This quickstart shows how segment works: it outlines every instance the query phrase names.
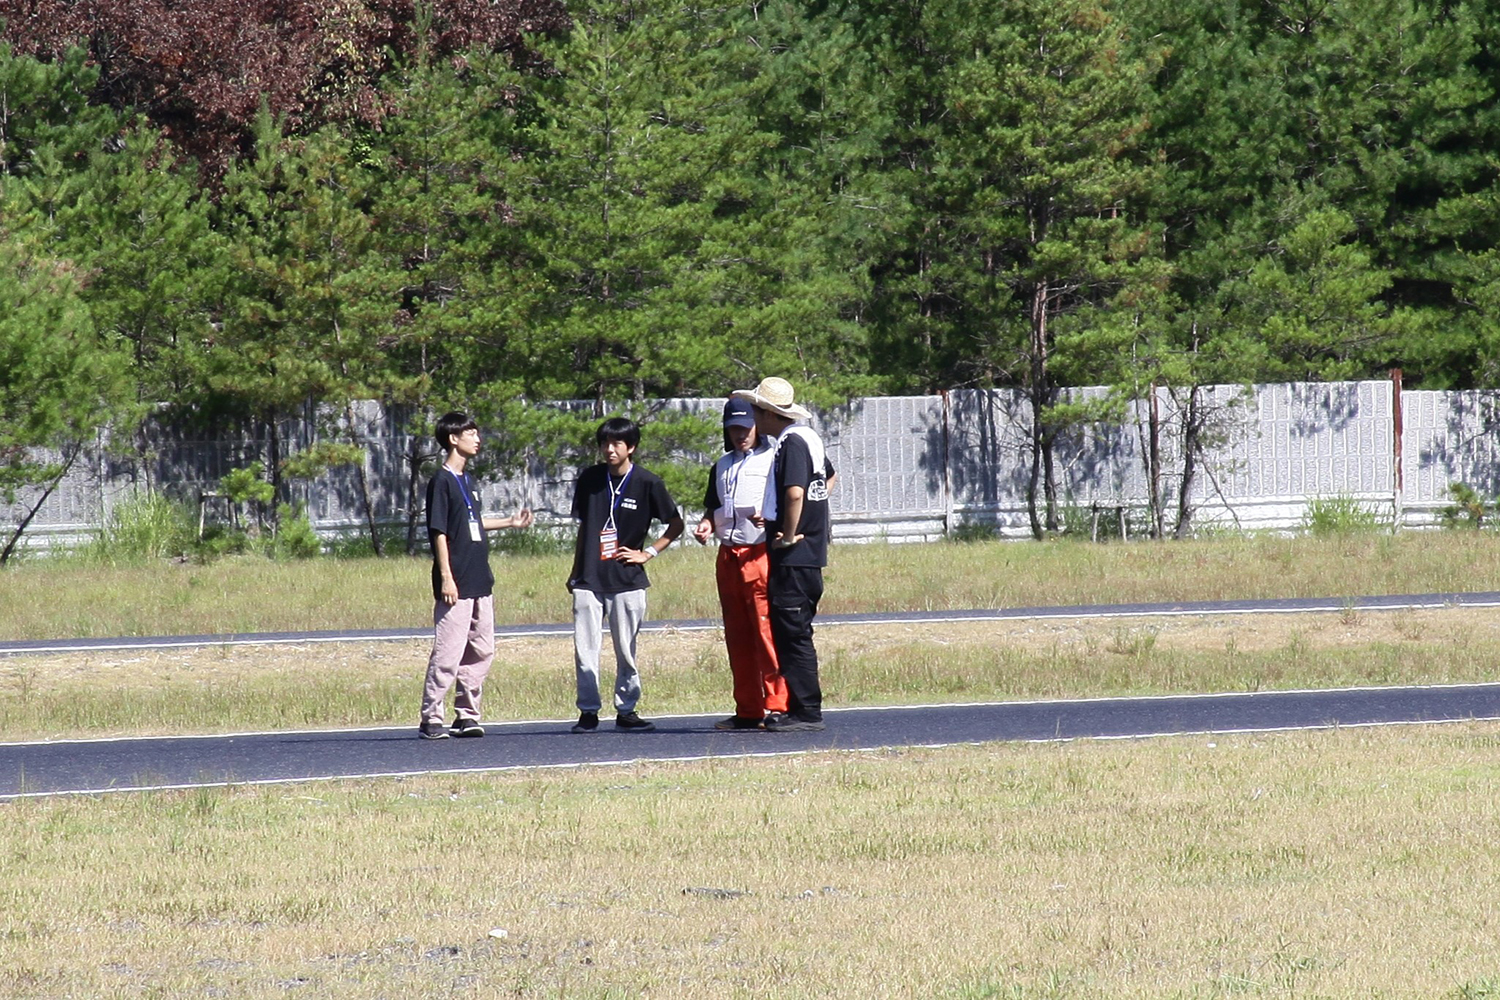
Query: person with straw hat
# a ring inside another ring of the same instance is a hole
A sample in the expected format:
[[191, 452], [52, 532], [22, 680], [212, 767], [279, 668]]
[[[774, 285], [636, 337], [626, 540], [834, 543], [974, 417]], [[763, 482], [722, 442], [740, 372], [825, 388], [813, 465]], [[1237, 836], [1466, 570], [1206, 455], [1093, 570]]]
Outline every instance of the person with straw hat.
[[723, 408], [724, 455], [711, 467], [704, 502], [704, 513], [693, 534], [701, 545], [716, 537], [719, 545], [714, 568], [732, 680], [735, 714], [714, 724], [720, 730], [761, 730], [768, 714], [785, 713], [788, 707], [786, 687], [779, 670], [771, 628], [767, 589], [769, 569], [764, 521], [761, 516], [765, 491], [775, 453], [770, 441], [757, 435], [753, 408], [746, 399], [730, 398]]
[[769, 555], [768, 594], [772, 634], [788, 698], [787, 712], [768, 715], [763, 728], [773, 732], [819, 731], [824, 729], [817, 654], [813, 639], [813, 623], [823, 591], [822, 569], [826, 566], [830, 529], [828, 486], [833, 474], [822, 439], [806, 422], [812, 414], [796, 402], [793, 386], [783, 378], [767, 377], [754, 389], [736, 390], [731, 397], [749, 401], [754, 411], [757, 430], [763, 436], [776, 439], [776, 454], [763, 500], [762, 517], [766, 523]]

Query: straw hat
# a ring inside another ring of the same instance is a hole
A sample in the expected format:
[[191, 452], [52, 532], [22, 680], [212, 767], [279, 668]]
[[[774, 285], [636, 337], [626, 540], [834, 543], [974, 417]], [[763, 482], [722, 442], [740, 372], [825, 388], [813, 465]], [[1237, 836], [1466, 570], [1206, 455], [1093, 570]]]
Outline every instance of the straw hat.
[[736, 390], [731, 393], [732, 397], [747, 400], [754, 406], [773, 412], [793, 420], [805, 420], [811, 418], [811, 413], [803, 407], [794, 402], [794, 390], [790, 383], [778, 377], [768, 377], [763, 379], [755, 389]]

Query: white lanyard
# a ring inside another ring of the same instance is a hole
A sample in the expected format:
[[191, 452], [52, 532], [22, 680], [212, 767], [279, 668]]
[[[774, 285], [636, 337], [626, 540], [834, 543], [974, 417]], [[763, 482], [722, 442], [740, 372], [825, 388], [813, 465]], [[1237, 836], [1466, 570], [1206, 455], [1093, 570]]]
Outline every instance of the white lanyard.
[[724, 506], [732, 509], [735, 505], [735, 501], [737, 493], [737, 484], [745, 463], [749, 456], [748, 452], [737, 452], [730, 465], [725, 471], [725, 480], [727, 496], [723, 498]]
[[634, 470], [634, 465], [627, 471], [620, 481], [619, 488], [615, 487], [612, 479], [606, 470], [607, 485], [610, 492], [610, 507], [605, 527], [608, 531], [616, 528], [615, 514], [623, 495], [626, 484]]

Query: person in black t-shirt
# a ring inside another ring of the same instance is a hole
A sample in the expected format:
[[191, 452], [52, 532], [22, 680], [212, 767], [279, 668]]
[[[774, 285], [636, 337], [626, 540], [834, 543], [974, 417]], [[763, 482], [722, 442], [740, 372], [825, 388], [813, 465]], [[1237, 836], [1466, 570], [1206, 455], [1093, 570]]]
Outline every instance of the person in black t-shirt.
[[[632, 461], [641, 433], [632, 420], [617, 417], [605, 421], [595, 433], [604, 461], [583, 471], [576, 482], [571, 515], [579, 522], [573, 566], [566, 585], [573, 598], [576, 688], [579, 719], [571, 731], [579, 733], [596, 731], [602, 700], [598, 679], [604, 619], [608, 619], [616, 661], [614, 696], [615, 728], [625, 731], [650, 731], [655, 726], [636, 713], [641, 687], [635, 659], [637, 635], [646, 610], [646, 588], [650, 585], [643, 565], [669, 546], [684, 531], [684, 522], [662, 479]], [[647, 535], [653, 520], [666, 525], [660, 537], [648, 546]]]
[[425, 677], [419, 736], [428, 739], [447, 738], [451, 731], [443, 725], [444, 705], [449, 688], [454, 688], [455, 721], [450, 734], [463, 737], [483, 737], [480, 708], [482, 686], [494, 658], [493, 591], [494, 578], [488, 560], [488, 531], [506, 528], [526, 528], [533, 523], [532, 513], [526, 508], [507, 518], [484, 517], [480, 496], [467, 474], [466, 465], [480, 450], [480, 434], [474, 421], [463, 413], [449, 412], [438, 420], [434, 437], [445, 452], [445, 462], [429, 483], [426, 496], [429, 539], [433, 553], [434, 641]]
[[804, 422], [812, 415], [794, 401], [793, 387], [782, 378], [764, 378], [755, 390], [737, 390], [732, 396], [748, 400], [754, 409], [757, 429], [763, 436], [777, 438], [777, 450], [761, 511], [768, 528], [769, 572], [767, 587], [772, 632], [781, 673], [788, 691], [788, 712], [769, 715], [763, 724], [767, 731], [818, 731], [824, 729], [817, 655], [813, 640], [813, 623], [823, 591], [822, 567], [826, 566], [830, 528], [828, 489], [834, 473], [821, 438]]

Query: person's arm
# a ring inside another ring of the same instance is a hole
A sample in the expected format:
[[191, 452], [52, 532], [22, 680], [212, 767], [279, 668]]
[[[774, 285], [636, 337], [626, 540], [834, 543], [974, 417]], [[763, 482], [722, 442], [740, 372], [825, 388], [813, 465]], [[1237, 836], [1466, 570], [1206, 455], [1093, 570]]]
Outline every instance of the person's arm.
[[450, 606], [456, 604], [459, 595], [452, 569], [447, 535], [439, 532], [434, 534], [432, 538], [434, 557], [441, 579], [441, 599]]
[[581, 522], [576, 533], [573, 564], [565, 584], [568, 592], [572, 593], [582, 571], [584, 559], [583, 553], [584, 539], [583, 526]]
[[774, 544], [777, 548], [789, 548], [805, 537], [797, 532], [805, 497], [805, 489], [800, 486], [787, 486], [783, 493], [780, 508], [780, 530]]
[[654, 543], [644, 544], [641, 550], [625, 550], [621, 558], [629, 563], [641, 564], [653, 558], [672, 544], [685, 530], [685, 524], [677, 506], [660, 479], [655, 479], [650, 490], [648, 504], [652, 519], [666, 524], [666, 528]]
[[714, 532], [714, 523], [710, 515], [706, 512], [696, 526], [693, 532], [694, 538], [701, 544], [706, 544], [710, 537], [712, 537]]
[[694, 530], [693, 535], [700, 544], [705, 544], [712, 535], [714, 530], [713, 512], [719, 509], [722, 505], [718, 494], [718, 463], [710, 467], [708, 481], [704, 499], [704, 513]]
[[615, 557], [621, 561], [632, 564], [644, 564], [670, 546], [685, 530], [685, 520], [679, 515], [672, 518], [661, 535], [655, 542], [645, 545], [639, 550], [622, 548]]
[[787, 435], [782, 446], [780, 455], [782, 480], [785, 484], [778, 499], [778, 535], [771, 543], [774, 548], [784, 549], [792, 547], [804, 537], [798, 530], [806, 496], [806, 488], [815, 478], [811, 460], [811, 454], [805, 443], [797, 436]]
[[486, 517], [482, 519], [485, 530], [490, 531], [512, 528], [523, 529], [531, 526], [534, 519], [531, 511], [524, 508], [507, 518]]
[[[572, 517], [577, 523], [575, 534], [574, 559], [566, 583], [566, 589], [571, 595], [583, 570], [584, 562], [584, 541], [585, 527], [587, 520], [582, 485], [587, 472], [579, 476], [579, 480], [576, 484], [570, 511]], [[596, 539], [594, 544], [599, 544]]]

